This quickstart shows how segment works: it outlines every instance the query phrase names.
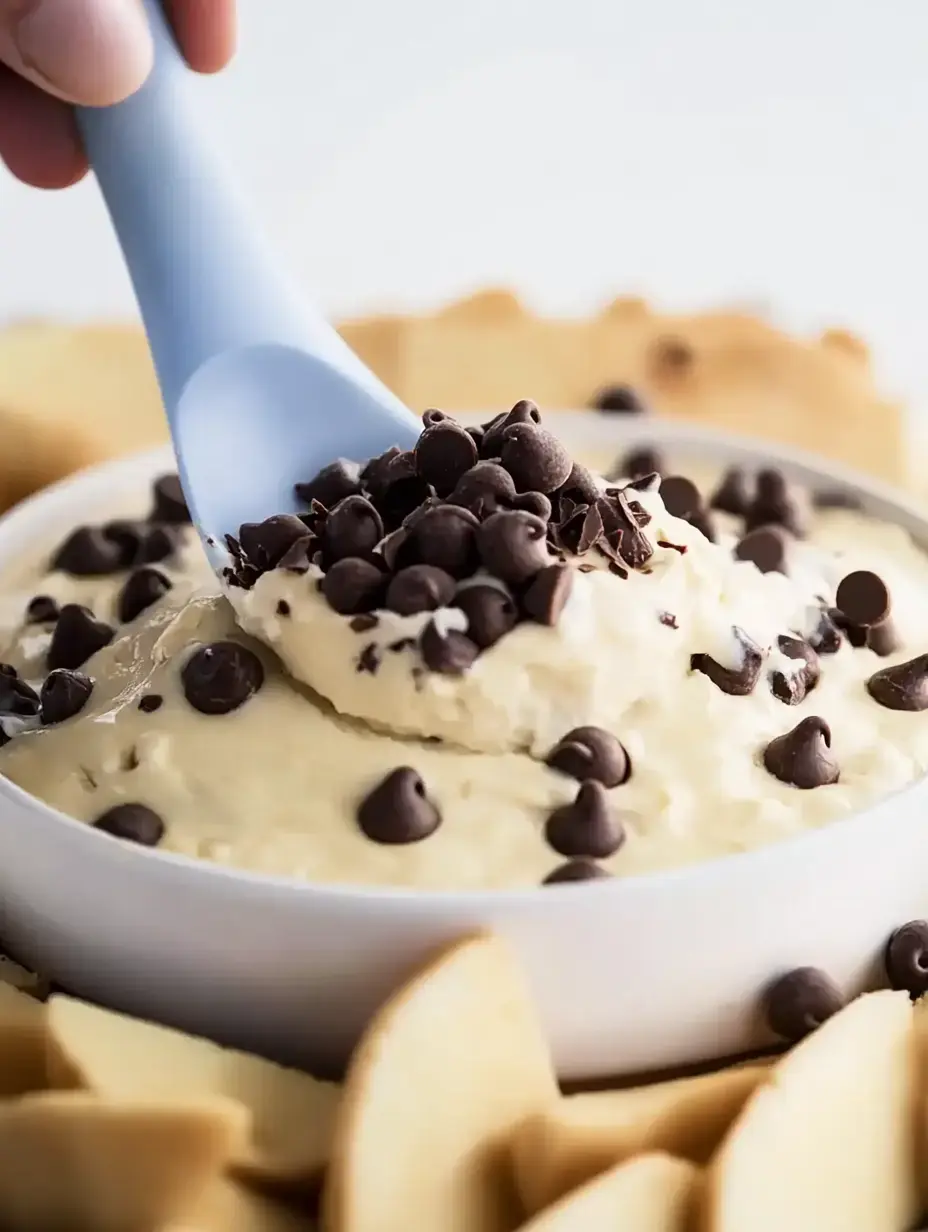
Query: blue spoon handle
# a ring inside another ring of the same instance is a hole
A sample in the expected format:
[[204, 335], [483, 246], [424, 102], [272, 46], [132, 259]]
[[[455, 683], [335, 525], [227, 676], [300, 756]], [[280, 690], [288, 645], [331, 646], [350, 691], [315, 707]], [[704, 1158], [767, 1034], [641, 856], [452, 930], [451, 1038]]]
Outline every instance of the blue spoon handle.
[[318, 313], [314, 312], [280, 269], [206, 139], [198, 130], [187, 97], [191, 72], [183, 61], [158, 0], [144, 0], [155, 45], [154, 67], [144, 86], [126, 101], [108, 108], [78, 108], [79, 128], [126, 259], [151, 346], [166, 409], [172, 421], [181, 393], [192, 375], [216, 354], [257, 343], [273, 342], [299, 347], [346, 373], [373, 393], [393, 399]]

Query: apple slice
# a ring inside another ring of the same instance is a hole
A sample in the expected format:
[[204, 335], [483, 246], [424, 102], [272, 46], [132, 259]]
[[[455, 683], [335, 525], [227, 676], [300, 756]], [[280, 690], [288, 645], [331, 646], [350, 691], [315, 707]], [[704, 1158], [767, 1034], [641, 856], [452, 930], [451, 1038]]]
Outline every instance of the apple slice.
[[769, 1072], [769, 1062], [739, 1065], [713, 1073], [634, 1088], [568, 1096], [531, 1117], [517, 1130], [513, 1145], [513, 1159], [518, 1192], [525, 1209], [532, 1214], [612, 1166], [645, 1151], [663, 1151], [698, 1164], [707, 1162], [749, 1096]]
[[755, 1091], [736, 1120], [709, 1169], [705, 1225], [709, 1232], [905, 1232], [919, 1215], [915, 1167], [916, 1048], [912, 1006], [905, 992], [882, 991], [862, 996], [826, 1022], [791, 1051], [772, 1070], [769, 1082]]

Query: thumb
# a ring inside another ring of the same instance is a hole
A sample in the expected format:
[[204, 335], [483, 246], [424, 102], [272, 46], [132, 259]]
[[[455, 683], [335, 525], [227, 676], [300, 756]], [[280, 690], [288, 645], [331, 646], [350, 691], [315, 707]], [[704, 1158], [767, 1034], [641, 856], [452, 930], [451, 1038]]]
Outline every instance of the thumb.
[[150, 71], [153, 53], [150, 32], [140, 0], [0, 0], [0, 61], [42, 89], [70, 103], [105, 106], [121, 101], [141, 86]]

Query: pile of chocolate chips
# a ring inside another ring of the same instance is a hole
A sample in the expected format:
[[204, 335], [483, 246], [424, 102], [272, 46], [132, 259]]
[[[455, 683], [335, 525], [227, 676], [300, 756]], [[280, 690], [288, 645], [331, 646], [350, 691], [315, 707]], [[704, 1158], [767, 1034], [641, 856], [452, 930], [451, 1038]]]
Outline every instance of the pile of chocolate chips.
[[[376, 627], [378, 609], [411, 616], [451, 605], [466, 612], [467, 634], [428, 622], [418, 645], [427, 670], [453, 675], [465, 672], [477, 656], [525, 620], [553, 627], [569, 597], [574, 575], [568, 560], [594, 553], [619, 578], [646, 565], [653, 551], [642, 530], [650, 519], [635, 495], [657, 481], [652, 475], [601, 491], [588, 471], [573, 462], [563, 445], [543, 427], [536, 405], [522, 401], [480, 427], [465, 428], [438, 410], [426, 411], [423, 431], [414, 450], [391, 449], [360, 467], [338, 461], [295, 489], [308, 510], [301, 515], [281, 515], [241, 527], [238, 536], [226, 538], [233, 562], [226, 574], [229, 584], [249, 588], [271, 568], [305, 573], [312, 564], [322, 571], [319, 587], [330, 607], [347, 618], [359, 633]], [[361, 653], [360, 670], [376, 671], [377, 655]]]

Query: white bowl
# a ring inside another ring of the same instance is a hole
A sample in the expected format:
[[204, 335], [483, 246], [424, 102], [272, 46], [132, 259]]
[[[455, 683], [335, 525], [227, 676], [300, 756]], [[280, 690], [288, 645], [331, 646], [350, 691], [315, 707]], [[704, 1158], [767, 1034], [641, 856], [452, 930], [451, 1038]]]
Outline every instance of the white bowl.
[[[928, 789], [922, 781], [858, 815], [782, 844], [665, 874], [520, 891], [452, 894], [317, 887], [281, 878], [253, 875], [117, 842], [50, 809], [5, 780], [0, 780], [0, 938], [14, 956], [90, 999], [289, 1060], [328, 1067], [340, 1065], [371, 1012], [408, 970], [436, 947], [473, 929], [494, 929], [510, 939], [526, 963], [563, 1077], [580, 1078], [665, 1067], [735, 1053], [767, 1042], [757, 1015], [757, 995], [773, 975], [798, 965], [821, 965], [850, 993], [878, 978], [880, 951], [894, 926], [928, 912]], [[796, 453], [670, 423], [563, 415], [546, 419], [581, 452], [647, 440], [719, 462], [773, 463], [805, 483], [855, 492], [866, 510], [899, 523], [928, 545], [928, 518], [880, 484]], [[169, 451], [158, 451], [101, 466], [47, 490], [0, 519], [0, 560], [10, 560], [137, 492], [142, 502], [151, 476], [174, 465]]]

